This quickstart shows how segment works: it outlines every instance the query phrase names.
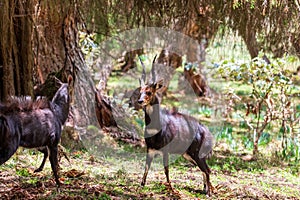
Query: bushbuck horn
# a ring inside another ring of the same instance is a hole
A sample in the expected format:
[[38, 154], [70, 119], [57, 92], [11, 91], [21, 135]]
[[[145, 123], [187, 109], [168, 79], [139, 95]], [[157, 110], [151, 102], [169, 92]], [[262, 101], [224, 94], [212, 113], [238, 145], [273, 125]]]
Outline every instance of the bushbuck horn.
[[155, 69], [155, 62], [157, 55], [155, 55], [154, 59], [153, 59], [151, 72], [152, 74], [152, 83], [155, 83], [156, 82]]
[[143, 86], [145, 85], [146, 78], [146, 74], [145, 67], [144, 63], [143, 63], [141, 58], [140, 57], [139, 55], [138, 57], [141, 63], [142, 67], [142, 75], [140, 79], [139, 78], [140, 82], [140, 85]]

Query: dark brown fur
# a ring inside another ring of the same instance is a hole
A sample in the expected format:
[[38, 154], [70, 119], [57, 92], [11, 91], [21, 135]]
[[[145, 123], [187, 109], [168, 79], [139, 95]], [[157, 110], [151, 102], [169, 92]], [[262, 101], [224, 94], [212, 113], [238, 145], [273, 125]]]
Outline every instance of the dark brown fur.
[[2, 114], [8, 114], [14, 112], [26, 112], [34, 110], [41, 109], [50, 108], [50, 104], [48, 99], [44, 98], [41, 98], [34, 101], [30, 98], [32, 97], [13, 97], [5, 104], [1, 104], [0, 102], [0, 109]]
[[144, 134], [147, 147], [147, 153], [145, 171], [141, 185], [145, 185], [147, 174], [154, 156], [153, 152], [158, 151], [163, 153], [163, 160], [167, 182], [171, 185], [169, 178], [168, 160], [169, 154], [181, 154], [188, 160], [199, 167], [204, 174], [204, 190], [207, 195], [210, 195], [212, 188], [209, 175], [211, 172], [206, 162], [207, 157], [211, 155], [213, 144], [213, 137], [209, 130], [194, 118], [190, 116], [179, 113], [176, 111], [161, 110], [158, 99], [156, 96], [156, 90], [162, 86], [157, 83], [146, 85], [141, 87], [140, 94], [140, 98], [138, 102], [142, 105], [145, 115], [145, 120], [146, 126]]
[[186, 80], [188, 80], [189, 83], [196, 95], [202, 97], [207, 96], [205, 97], [209, 96], [210, 89], [209, 86], [208, 86], [204, 76], [200, 74], [195, 74], [193, 70], [193, 68], [187, 69], [185, 67], [184, 72], [184, 76]]
[[68, 116], [69, 108], [69, 97], [68, 84], [62, 84], [51, 101], [44, 98], [34, 101], [30, 97], [13, 98], [6, 104], [0, 104], [0, 164], [2, 164], [8, 160], [15, 152], [19, 146], [30, 148], [37, 148], [44, 153], [44, 158], [42, 164], [36, 171], [42, 171], [45, 161], [48, 156], [48, 149], [50, 153], [49, 161], [50, 160], [52, 170], [54, 174], [57, 185], [60, 184], [57, 172], [58, 165], [57, 154], [58, 149], [57, 148], [61, 135], [62, 126], [65, 122]]

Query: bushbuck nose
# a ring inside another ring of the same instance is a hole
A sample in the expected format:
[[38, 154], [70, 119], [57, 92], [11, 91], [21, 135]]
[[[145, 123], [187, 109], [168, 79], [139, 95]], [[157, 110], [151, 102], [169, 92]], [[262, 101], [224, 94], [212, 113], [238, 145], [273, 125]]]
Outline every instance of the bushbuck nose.
[[139, 98], [137, 102], [140, 104], [143, 104], [145, 96], [145, 95], [146, 94], [142, 93]]
[[140, 98], [138, 101], [139, 104], [142, 104], [143, 102], [142, 98], [141, 100]]

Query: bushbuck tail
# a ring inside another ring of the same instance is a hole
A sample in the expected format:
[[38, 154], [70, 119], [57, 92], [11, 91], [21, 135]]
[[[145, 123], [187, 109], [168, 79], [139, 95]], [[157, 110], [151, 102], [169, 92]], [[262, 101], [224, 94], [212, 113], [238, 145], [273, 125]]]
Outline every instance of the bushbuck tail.
[[[28, 97], [16, 97], [6, 104], [0, 104], [0, 164], [2, 164], [8, 160], [15, 152], [19, 146], [27, 148], [39, 148], [37, 149], [45, 154], [41, 165], [35, 172], [41, 171], [43, 168], [48, 155], [48, 150], [50, 153], [49, 158], [57, 186], [60, 185], [58, 174], [57, 172], [58, 168], [58, 146], [61, 136], [62, 127], [68, 117], [69, 109], [69, 92], [67, 83], [61, 83], [60, 87], [55, 94], [51, 102], [45, 98], [41, 98], [35, 101]], [[72, 77], [69, 77], [69, 82], [72, 82]]]
[[201, 124], [193, 117], [174, 111], [170, 111], [160, 108], [160, 104], [156, 94], [157, 90], [162, 87], [162, 81], [156, 81], [153, 68], [155, 67], [155, 58], [154, 58], [151, 71], [152, 75], [152, 82], [145, 85], [145, 79], [146, 77], [144, 64], [141, 61], [143, 68], [142, 78], [140, 80], [141, 89], [140, 90], [140, 96], [138, 103], [142, 105], [145, 116], [145, 128], [144, 135], [147, 148], [147, 152], [145, 169], [141, 185], [145, 185], [148, 172], [155, 154], [158, 152], [162, 152], [163, 158], [164, 170], [168, 184], [172, 189], [169, 177], [169, 171], [168, 167], [169, 163], [169, 154], [182, 154], [185, 159], [198, 166], [203, 173], [204, 183], [204, 191], [207, 195], [211, 195], [212, 186], [210, 182], [210, 169], [205, 161], [212, 154], [213, 141], [213, 137], [208, 128]]

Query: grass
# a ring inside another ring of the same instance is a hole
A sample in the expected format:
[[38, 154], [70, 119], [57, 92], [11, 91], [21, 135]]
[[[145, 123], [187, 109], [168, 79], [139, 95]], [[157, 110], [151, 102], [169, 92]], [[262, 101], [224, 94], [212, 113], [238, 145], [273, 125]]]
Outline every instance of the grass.
[[[25, 150], [20, 149], [17, 154], [4, 164], [0, 166], [0, 197], [5, 198], [5, 195], [12, 197], [20, 196], [25, 198], [32, 197], [39, 199], [79, 198], [90, 199], [156, 199], [162, 198], [167, 199], [179, 198], [184, 199], [207, 198], [202, 192], [203, 185], [202, 178], [202, 174], [199, 169], [188, 162], [181, 157], [173, 156], [170, 159], [170, 177], [173, 187], [178, 193], [171, 192], [167, 185], [162, 164], [162, 157], [158, 156], [155, 158], [148, 175], [147, 181], [145, 186], [141, 188], [140, 184], [144, 168], [145, 156], [142, 150], [137, 150], [129, 145], [121, 144], [116, 143], [115, 147], [104, 149], [99, 156], [95, 156], [92, 163], [90, 158], [95, 155], [95, 152], [77, 152], [69, 153], [70, 164], [63, 157], [60, 163], [62, 169], [60, 172], [61, 180], [63, 184], [59, 192], [56, 189], [49, 162], [47, 161], [43, 172], [39, 173], [33, 173], [33, 170], [38, 167], [42, 159], [41, 155], [35, 155]], [[225, 199], [230, 198], [237, 199], [246, 198], [250, 199], [254, 198], [265, 199], [299, 199], [300, 184], [299, 171], [293, 174], [291, 168], [299, 168], [299, 163], [293, 166], [282, 161], [273, 162], [273, 158], [266, 155], [261, 155], [257, 160], [251, 161], [245, 161], [243, 157], [247, 153], [234, 153], [217, 147], [213, 156], [209, 161], [209, 165], [212, 169], [211, 180], [216, 189], [210, 199]], [[71, 170], [76, 175], [69, 176]], [[12, 192], [13, 187], [16, 192]]]

